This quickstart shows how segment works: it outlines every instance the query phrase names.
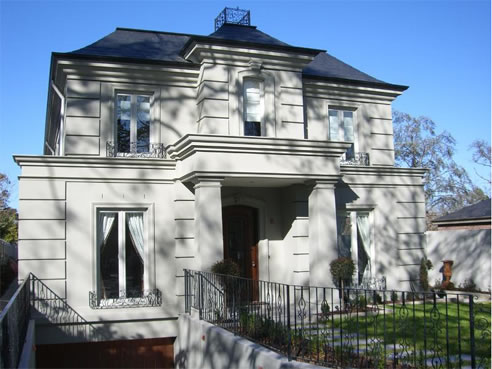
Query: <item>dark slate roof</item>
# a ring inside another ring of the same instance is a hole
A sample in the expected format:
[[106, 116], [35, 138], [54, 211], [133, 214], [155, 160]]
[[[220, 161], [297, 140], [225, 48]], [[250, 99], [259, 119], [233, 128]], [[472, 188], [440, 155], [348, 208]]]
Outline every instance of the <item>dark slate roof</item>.
[[287, 46], [291, 46], [259, 30], [258, 30], [256, 26], [240, 26], [228, 24], [224, 24], [223, 26], [213, 33], [208, 36], [212, 38], [246, 42], [262, 44], [268, 45]]
[[474, 219], [487, 218], [491, 219], [491, 199], [486, 199], [488, 200], [483, 200], [473, 205], [467, 206], [461, 209], [454, 212], [438, 218], [432, 222], [439, 222], [461, 220]]
[[145, 31], [117, 28], [115, 31], [99, 40], [83, 48], [73, 51], [67, 54], [94, 56], [125, 58], [187, 63], [187, 61], [181, 57], [180, 52], [184, 46], [190, 39], [190, 35], [149, 31]]
[[303, 71], [303, 75], [308, 78], [319, 78], [331, 80], [340, 80], [362, 84], [366, 84], [405, 90], [407, 86], [394, 85], [384, 82], [356, 69], [321, 50], [297, 47], [283, 42], [259, 30], [253, 26], [245, 26], [225, 24], [218, 30], [207, 36], [121, 28], [117, 28], [114, 32], [83, 48], [67, 53], [53, 53], [57, 56], [112, 58], [144, 61], [148, 62], [181, 63], [193, 64], [183, 58], [182, 54], [184, 49], [194, 40], [221, 44], [253, 46], [269, 49], [280, 49], [308, 54], [317, 56]]
[[356, 81], [379, 83], [386, 83], [356, 69], [334, 57], [326, 53], [320, 53], [315, 58], [303, 71], [303, 74], [308, 76], [325, 77], [336, 79], [348, 79]]

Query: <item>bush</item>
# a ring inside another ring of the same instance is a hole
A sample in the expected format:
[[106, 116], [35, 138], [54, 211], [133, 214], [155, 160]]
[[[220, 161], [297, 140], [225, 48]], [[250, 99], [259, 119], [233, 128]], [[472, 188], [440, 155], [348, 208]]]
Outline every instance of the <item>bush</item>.
[[211, 268], [211, 271], [216, 274], [228, 275], [233, 276], [240, 276], [240, 269], [238, 264], [232, 260], [230, 259], [225, 259], [215, 263]]
[[354, 263], [352, 259], [347, 257], [341, 257], [334, 260], [330, 263], [330, 271], [333, 278], [333, 281], [337, 287], [342, 287], [341, 282], [346, 285], [350, 285], [355, 271], [355, 267]]
[[423, 291], [427, 291], [429, 290], [428, 271], [428, 270], [432, 269], [432, 262], [424, 256], [421, 260], [419, 275], [419, 277], [420, 285]]
[[477, 287], [476, 283], [474, 282], [473, 278], [469, 278], [471, 279], [466, 279], [463, 283], [459, 285], [459, 289], [465, 292], [478, 292], [480, 291]]
[[322, 317], [327, 317], [329, 315], [330, 311], [330, 307], [327, 302], [323, 302], [321, 305], [321, 311]]
[[391, 297], [391, 302], [393, 302], [393, 303], [398, 301], [398, 296], [397, 292], [393, 291], [392, 290]]

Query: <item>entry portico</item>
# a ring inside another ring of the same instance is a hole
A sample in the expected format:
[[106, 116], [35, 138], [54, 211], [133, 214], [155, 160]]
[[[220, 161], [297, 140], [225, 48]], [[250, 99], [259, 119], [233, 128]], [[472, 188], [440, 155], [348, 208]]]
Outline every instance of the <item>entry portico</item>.
[[[180, 182], [193, 184], [195, 194], [195, 246], [198, 251], [197, 265], [203, 270], [209, 270], [214, 263], [228, 255], [228, 245], [223, 244], [224, 236], [231, 243], [233, 228], [229, 226], [225, 235], [223, 225], [223, 212], [226, 205], [243, 205], [255, 210], [254, 221], [244, 223], [255, 228], [256, 236], [251, 238], [255, 252], [245, 252], [249, 257], [241, 261], [253, 267], [252, 277], [281, 281], [283, 276], [271, 270], [269, 261], [271, 257], [270, 237], [273, 243], [291, 238], [296, 242], [296, 222], [304, 223], [304, 229], [309, 218], [308, 232], [304, 235], [308, 244], [290, 250], [284, 246], [281, 252], [287, 255], [288, 262], [298, 259], [309, 259], [308, 263], [296, 270], [304, 276], [288, 280], [299, 283], [324, 284], [331, 283], [331, 278], [327, 273], [330, 261], [337, 257], [335, 186], [340, 178], [340, 157], [350, 147], [350, 143], [269, 138], [201, 135], [187, 135], [169, 148], [168, 153], [177, 163], [176, 169]], [[297, 204], [291, 211], [286, 209], [285, 203]], [[272, 191], [281, 196], [281, 200], [273, 201]], [[234, 198], [233, 204], [224, 204], [223, 200]], [[258, 208], [259, 204], [269, 202], [261, 212]], [[225, 211], [224, 222], [229, 217], [232, 211]], [[300, 257], [293, 259], [289, 254]], [[237, 232], [244, 232], [242, 228]]]

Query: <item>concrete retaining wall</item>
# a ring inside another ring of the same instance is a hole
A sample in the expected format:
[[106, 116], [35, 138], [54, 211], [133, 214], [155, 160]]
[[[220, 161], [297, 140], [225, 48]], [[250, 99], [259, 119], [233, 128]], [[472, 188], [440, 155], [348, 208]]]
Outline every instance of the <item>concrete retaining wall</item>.
[[187, 314], [180, 314], [178, 321], [178, 335], [174, 344], [175, 365], [176, 369], [194, 368], [211, 369], [232, 368], [251, 369], [314, 369], [323, 367], [294, 361], [289, 362], [286, 357], [245, 339], [234, 335], [230, 332]]
[[434, 231], [426, 233], [427, 249], [427, 256], [432, 262], [434, 267], [429, 273], [429, 281], [432, 285], [436, 280], [442, 280], [442, 260], [453, 260], [453, 274], [451, 280], [456, 286], [458, 286], [471, 278], [481, 290], [486, 291], [490, 290], [491, 286], [491, 229], [487, 230], [458, 230]]

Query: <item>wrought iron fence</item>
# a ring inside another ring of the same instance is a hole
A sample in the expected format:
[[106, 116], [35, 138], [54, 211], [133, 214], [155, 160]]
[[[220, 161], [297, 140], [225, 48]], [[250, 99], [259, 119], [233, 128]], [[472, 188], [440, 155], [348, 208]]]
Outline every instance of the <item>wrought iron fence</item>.
[[427, 293], [417, 292], [361, 289], [345, 289], [291, 285], [242, 278], [195, 271], [185, 270], [185, 308], [188, 313], [193, 309], [198, 310], [200, 318], [287, 355], [289, 359], [305, 361], [332, 367], [379, 368], [490, 368], [491, 337], [490, 332], [490, 301], [478, 302], [473, 295], [432, 292]]
[[41, 280], [31, 273], [29, 277], [31, 285], [31, 305], [33, 314], [41, 321], [51, 324], [56, 324], [58, 330], [69, 337], [76, 337], [80, 340], [89, 341], [103, 341], [109, 339], [109, 335], [103, 327], [97, 327], [85, 319], [70, 306], [67, 302], [51, 289]]
[[46, 324], [56, 324], [59, 331], [70, 337], [77, 337], [82, 340], [93, 341], [101, 341], [109, 339], [109, 335], [104, 328], [99, 328], [87, 321], [41, 280], [31, 273], [26, 278], [18, 288], [0, 315], [0, 368], [17, 368], [25, 339], [29, 320], [35, 318]]
[[31, 286], [29, 278], [21, 284], [0, 314], [0, 324], [1, 328], [0, 335], [0, 368], [17, 368], [24, 342], [30, 317], [30, 290]]

